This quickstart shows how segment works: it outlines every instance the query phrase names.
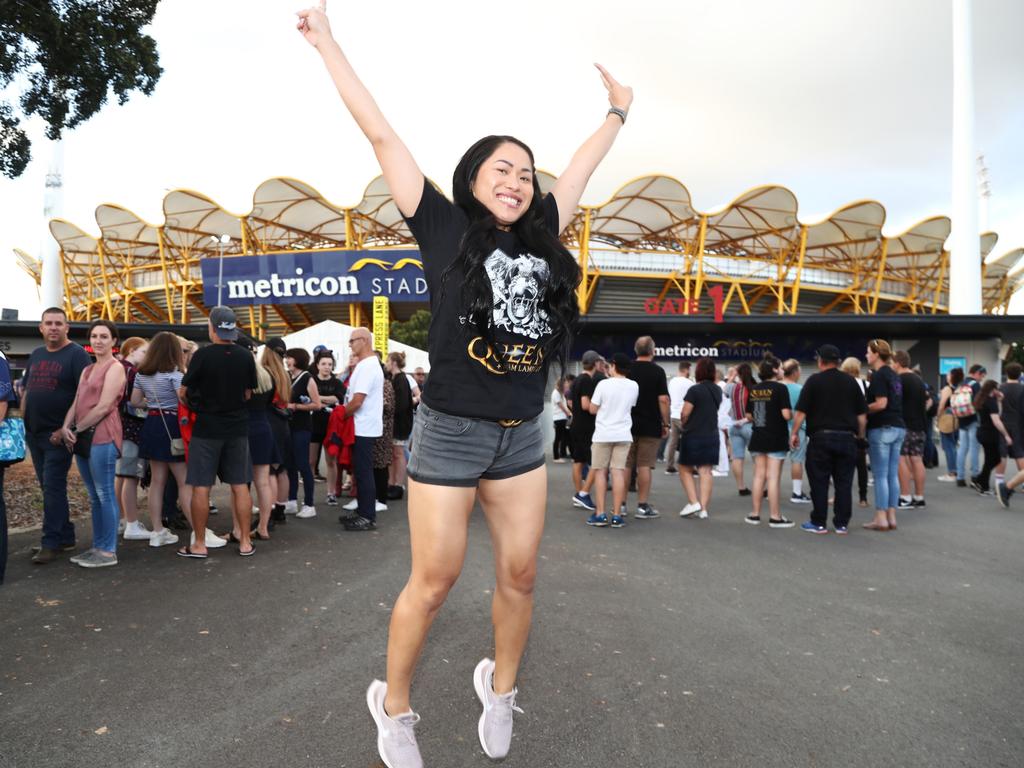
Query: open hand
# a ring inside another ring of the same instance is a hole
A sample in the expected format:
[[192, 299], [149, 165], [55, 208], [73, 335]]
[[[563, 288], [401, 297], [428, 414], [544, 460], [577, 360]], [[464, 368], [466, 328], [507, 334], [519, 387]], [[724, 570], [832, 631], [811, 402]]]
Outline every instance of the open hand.
[[318, 0], [317, 5], [297, 12], [298, 19], [297, 28], [309, 43], [315, 47], [332, 38], [330, 25], [326, 15], [326, 0]]
[[633, 99], [633, 88], [620, 84], [604, 67], [599, 64], [595, 63], [595, 66], [598, 70], [601, 76], [602, 81], [608, 92], [609, 101], [610, 105], [628, 112]]

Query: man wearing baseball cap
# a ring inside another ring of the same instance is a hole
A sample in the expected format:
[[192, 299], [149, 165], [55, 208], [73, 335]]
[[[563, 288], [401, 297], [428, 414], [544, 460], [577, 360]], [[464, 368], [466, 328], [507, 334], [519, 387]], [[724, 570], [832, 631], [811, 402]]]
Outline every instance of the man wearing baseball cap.
[[197, 414], [187, 457], [187, 483], [193, 487], [192, 516], [196, 542], [177, 551], [179, 557], [206, 558], [205, 532], [209, 509], [210, 490], [218, 476], [231, 487], [233, 510], [240, 535], [239, 555], [247, 556], [255, 553], [250, 538], [252, 503], [248, 485], [252, 478], [252, 467], [249, 454], [247, 401], [258, 385], [253, 354], [236, 343], [238, 332], [234, 311], [224, 306], [215, 306], [209, 314], [208, 333], [212, 344], [196, 351], [182, 381], [179, 396]]
[[852, 483], [856, 460], [857, 440], [866, 437], [866, 400], [855, 380], [837, 368], [841, 358], [839, 348], [826, 343], [818, 349], [816, 355], [819, 371], [807, 379], [796, 404], [790, 435], [791, 446], [795, 449], [800, 446], [800, 430], [805, 421], [808, 440], [805, 465], [810, 485], [812, 504], [810, 519], [801, 526], [805, 532], [827, 535], [829, 484], [834, 483], [835, 493], [833, 524], [836, 534], [846, 534], [852, 514]]

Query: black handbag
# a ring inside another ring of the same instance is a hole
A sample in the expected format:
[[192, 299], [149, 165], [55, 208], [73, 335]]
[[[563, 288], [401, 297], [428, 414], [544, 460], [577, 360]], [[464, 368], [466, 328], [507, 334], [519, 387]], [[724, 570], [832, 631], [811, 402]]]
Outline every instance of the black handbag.
[[91, 427], [83, 431], [76, 432], [76, 440], [73, 446], [73, 454], [84, 459], [88, 459], [90, 457], [92, 441], [95, 433], [95, 427]]

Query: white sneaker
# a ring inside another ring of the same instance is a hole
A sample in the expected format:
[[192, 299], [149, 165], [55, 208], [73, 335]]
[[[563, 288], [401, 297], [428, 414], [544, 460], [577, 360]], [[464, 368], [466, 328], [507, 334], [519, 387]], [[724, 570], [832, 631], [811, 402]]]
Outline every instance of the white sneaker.
[[305, 519], [316, 517], [317, 513], [315, 507], [307, 505], [303, 505], [300, 511], [296, 514], [296, 518]]
[[699, 519], [703, 520], [708, 519], [709, 515], [708, 511], [702, 508], [693, 516]]
[[508, 753], [512, 736], [513, 712], [523, 712], [515, 703], [517, 688], [502, 696], [493, 691], [493, 675], [495, 663], [486, 657], [480, 661], [475, 669], [473, 678], [475, 691], [483, 707], [483, 711], [478, 722], [478, 735], [481, 746], [487, 756], [493, 759], [503, 759]]
[[380, 512], [387, 511], [388, 509], [387, 505], [379, 501], [375, 501], [375, 511], [379, 513]]
[[940, 474], [937, 478], [938, 481], [943, 482], [954, 482], [958, 479], [955, 475], [944, 474]]
[[178, 536], [166, 528], [162, 528], [159, 530], [151, 533], [149, 537], [149, 547], [159, 547], [178, 543]]
[[[220, 537], [208, 528], [205, 531], [205, 544], [208, 549], [213, 548], [220, 548], [227, 545], [227, 540]], [[190, 537], [190, 544], [195, 545], [195, 535], [193, 531]]]
[[285, 514], [297, 514], [298, 511], [297, 502], [296, 500], [288, 500], [285, 504], [285, 508], [284, 510]]
[[152, 534], [144, 525], [141, 521], [136, 521], [127, 524], [123, 531], [123, 537], [125, 541], [134, 540], [150, 540]]
[[348, 503], [342, 506], [344, 510], [353, 511], [358, 509], [358, 499], [353, 499]]
[[729, 471], [713, 469], [712, 472], [712, 477], [726, 477], [730, 475]]
[[[691, 517], [702, 511], [701, 506], [699, 502], [695, 502], [686, 505], [680, 512], [680, 517]], [[705, 516], [706, 518], [706, 511]]]
[[384, 702], [386, 694], [386, 683], [374, 679], [367, 691], [366, 698], [368, 707], [378, 730], [377, 744], [379, 756], [388, 768], [422, 768], [423, 764], [415, 737], [414, 728], [420, 719], [418, 714], [411, 711], [393, 718], [387, 714], [384, 708]]

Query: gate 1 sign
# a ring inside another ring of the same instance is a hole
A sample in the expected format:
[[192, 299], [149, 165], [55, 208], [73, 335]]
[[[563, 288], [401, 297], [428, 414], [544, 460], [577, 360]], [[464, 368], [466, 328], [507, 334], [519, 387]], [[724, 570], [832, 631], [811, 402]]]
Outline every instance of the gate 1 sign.
[[[263, 304], [317, 303], [370, 301], [379, 295], [394, 301], [428, 301], [428, 291], [418, 250], [359, 251], [341, 250], [318, 251], [292, 251], [250, 256], [230, 256], [223, 259], [223, 304], [231, 306], [249, 306]], [[202, 259], [203, 299], [208, 307], [217, 304], [218, 282], [218, 258]]]
[[389, 321], [390, 317], [389, 302], [389, 298], [382, 296], [376, 296], [373, 300], [373, 323], [374, 347], [381, 352], [382, 357], [386, 357], [388, 353]]

